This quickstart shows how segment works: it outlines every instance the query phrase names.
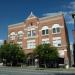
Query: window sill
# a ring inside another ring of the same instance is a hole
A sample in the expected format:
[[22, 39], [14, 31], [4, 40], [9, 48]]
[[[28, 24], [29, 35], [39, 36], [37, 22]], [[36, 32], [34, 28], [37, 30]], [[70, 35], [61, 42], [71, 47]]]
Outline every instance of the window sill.
[[33, 48], [25, 48], [30, 50], [31, 49], [35, 49]]
[[63, 46], [56, 46], [53, 45], [54, 47], [58, 47], [59, 48]]
[[46, 35], [41, 35], [44, 36], [49, 36], [49, 34], [44, 34]]
[[31, 37], [27, 37], [27, 39], [32, 38], [36, 38], [38, 36], [29, 36]]
[[61, 32], [57, 33], [51, 33], [54, 34], [60, 34]]

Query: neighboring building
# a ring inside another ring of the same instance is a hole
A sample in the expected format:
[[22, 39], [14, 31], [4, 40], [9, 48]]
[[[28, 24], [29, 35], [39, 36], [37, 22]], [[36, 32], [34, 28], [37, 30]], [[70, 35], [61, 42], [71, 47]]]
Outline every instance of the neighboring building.
[[65, 64], [69, 62], [66, 61], [68, 61], [67, 50], [67, 45], [68, 41], [67, 40], [68, 38], [67, 33], [68, 35], [67, 30], [65, 23], [64, 16], [62, 13], [56, 13], [56, 15], [53, 15], [40, 18], [36, 17], [31, 11], [31, 13], [25, 21], [23, 22], [11, 25], [8, 26], [8, 38], [9, 42], [13, 42], [18, 44], [24, 49], [25, 53], [26, 53], [28, 54], [33, 52], [33, 50], [37, 45], [45, 43], [49, 43], [58, 48], [59, 56], [61, 60], [60, 59], [61, 64], [63, 60], [64, 62], [65, 60]]
[[71, 56], [71, 65], [73, 66], [74, 65], [74, 61], [73, 50], [73, 43], [70, 43], [70, 50], [71, 54], [70, 52]]

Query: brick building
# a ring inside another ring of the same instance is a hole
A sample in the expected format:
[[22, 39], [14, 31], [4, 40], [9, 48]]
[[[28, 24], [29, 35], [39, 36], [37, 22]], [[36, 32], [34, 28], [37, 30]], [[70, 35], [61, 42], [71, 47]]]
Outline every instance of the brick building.
[[[24, 49], [25, 53], [32, 53], [34, 48], [38, 45], [41, 44], [45, 43], [49, 43], [58, 48], [59, 56], [60, 58], [64, 59], [66, 65], [67, 62], [68, 64], [68, 54], [67, 56], [68, 51], [67, 46], [68, 46], [67, 42], [68, 43], [67, 39], [68, 39], [67, 33], [67, 29], [65, 23], [64, 17], [62, 13], [57, 13], [54, 15], [47, 16], [40, 18], [37, 17], [31, 12], [27, 19], [23, 22], [11, 25], [8, 26], [8, 39], [10, 42], [14, 42], [18, 44]], [[61, 61], [62, 63], [62, 60]]]

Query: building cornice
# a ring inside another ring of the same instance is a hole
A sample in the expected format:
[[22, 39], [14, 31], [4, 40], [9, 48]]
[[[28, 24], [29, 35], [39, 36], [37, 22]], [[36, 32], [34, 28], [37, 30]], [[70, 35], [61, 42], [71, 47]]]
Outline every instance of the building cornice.
[[14, 27], [19, 26], [24, 24], [24, 22], [19, 22], [21, 23], [12, 24], [7, 27], [11, 28], [9, 27]]
[[52, 16], [50, 16], [39, 18], [40, 21], [50, 20], [54, 20], [59, 19], [64, 15], [58, 15], [54, 16], [50, 17]]
[[[40, 22], [44, 21], [47, 20], [45, 21], [50, 20], [55, 20], [60, 19], [63, 15], [63, 13], [57, 13], [54, 15], [48, 15], [44, 17], [40, 18], [38, 18]], [[24, 22], [19, 22], [21, 23], [12, 24], [7, 27], [9, 28], [20, 27], [26, 23]], [[25, 21], [26, 21], [26, 20], [25, 19]]]

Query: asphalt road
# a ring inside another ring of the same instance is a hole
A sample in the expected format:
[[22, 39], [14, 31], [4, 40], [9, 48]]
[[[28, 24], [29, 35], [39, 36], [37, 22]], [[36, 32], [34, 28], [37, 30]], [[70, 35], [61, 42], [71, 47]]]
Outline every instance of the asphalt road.
[[5, 67], [0, 67], [0, 75], [75, 75], [75, 71], [73, 70], [49, 70], [51, 69], [47, 70], [36, 70], [32, 69], [28, 68], [30, 69], [20, 68], [15, 68], [7, 67], [9, 68]]

